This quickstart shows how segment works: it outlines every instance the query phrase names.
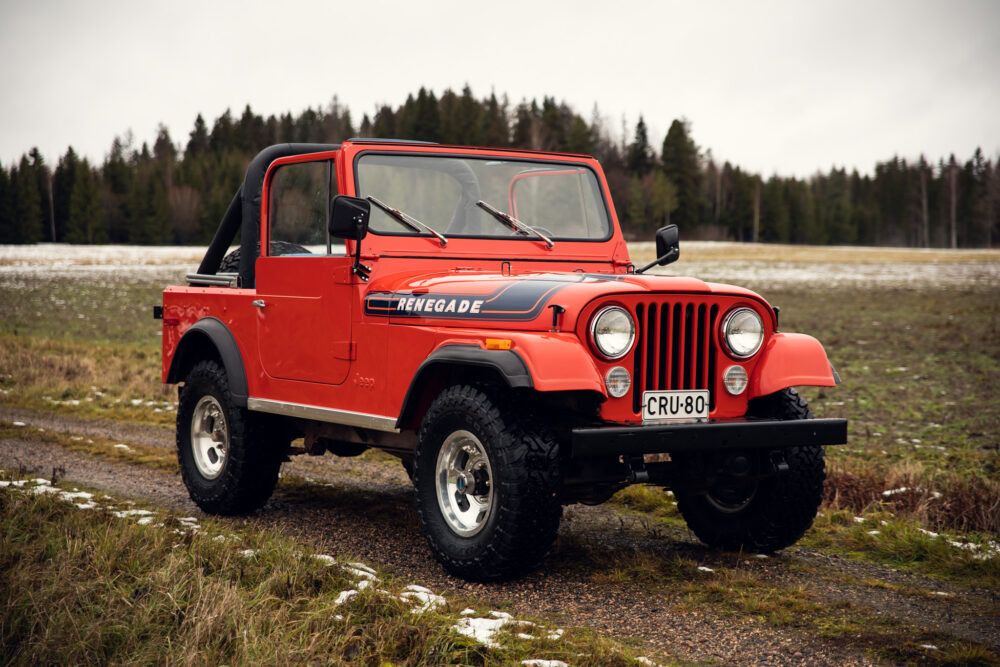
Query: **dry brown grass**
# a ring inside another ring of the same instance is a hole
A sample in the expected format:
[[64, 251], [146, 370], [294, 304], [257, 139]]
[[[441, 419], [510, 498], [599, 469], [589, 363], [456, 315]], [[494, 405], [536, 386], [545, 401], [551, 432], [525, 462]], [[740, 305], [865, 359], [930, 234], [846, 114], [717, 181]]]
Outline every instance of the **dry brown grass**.
[[[833, 510], [848, 509], [859, 514], [877, 508], [891, 510], [896, 516], [909, 518], [934, 530], [975, 531], [1000, 534], [1000, 481], [974, 476], [963, 476], [947, 473], [929, 474], [919, 462], [906, 461], [885, 467], [860, 467], [855, 464], [836, 462], [831, 464], [824, 490], [826, 507]], [[905, 489], [886, 496], [884, 492]]]
[[[162, 409], [176, 402], [176, 389], [160, 382], [159, 352], [132, 346], [88, 343], [71, 340], [8, 335], [0, 337], [0, 386], [4, 403], [21, 407], [52, 410], [58, 406], [60, 412], [158, 424], [171, 424], [175, 415]], [[158, 412], [146, 402], [155, 402], [162, 412]]]
[[[512, 637], [494, 649], [452, 631], [464, 602], [459, 601], [419, 615], [397, 597], [405, 583], [387, 577], [343, 603], [336, 602], [340, 592], [358, 587], [341, 567], [330, 567], [309, 556], [309, 548], [281, 536], [203, 520], [198, 533], [176, 534], [177, 518], [156, 512], [160, 527], [114, 517], [113, 507], [82, 511], [49, 495], [0, 488], [0, 607], [4, 610], [0, 627], [0, 665], [70, 664], [302, 664], [427, 665], [450, 664], [506, 665], [541, 657], [589, 665], [634, 665], [625, 647], [587, 631], [568, 628], [560, 639], [520, 640]], [[242, 552], [252, 548], [252, 558]]]

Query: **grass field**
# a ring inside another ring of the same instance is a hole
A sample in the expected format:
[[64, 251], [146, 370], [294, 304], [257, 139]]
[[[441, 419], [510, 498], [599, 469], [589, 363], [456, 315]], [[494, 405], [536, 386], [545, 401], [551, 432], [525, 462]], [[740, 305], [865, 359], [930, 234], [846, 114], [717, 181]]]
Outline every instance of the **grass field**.
[[[750, 287], [781, 308], [781, 330], [809, 333], [820, 339], [845, 383], [835, 388], [801, 390], [817, 416], [850, 419], [849, 445], [829, 448], [825, 508], [802, 543], [833, 554], [915, 571], [970, 586], [1000, 588], [1000, 251], [959, 252], [682, 243], [682, 261], [667, 268], [671, 272]], [[159, 425], [173, 424], [176, 391], [160, 383], [158, 323], [150, 317], [163, 285], [177, 281], [198, 262], [198, 252], [161, 251], [153, 257], [114, 248], [89, 261], [81, 249], [62, 264], [50, 267], [51, 254], [0, 247], [0, 404], [95, 418]], [[727, 597], [725, 604], [780, 624], [800, 612], [824, 621], [816, 602], [793, 591], [762, 591], [738, 576], [724, 586], [746, 591], [745, 603]], [[657, 489], [638, 486], [620, 492], [613, 503], [655, 525], [682, 526], [670, 496]], [[633, 580], [663, 577], [663, 565], [638, 558], [618, 574]], [[414, 635], [430, 656], [465, 650], [419, 628]], [[281, 649], [265, 643], [242, 657], [217, 652], [220, 660], [277, 658]], [[56, 536], [36, 534], [7, 514], [7, 536], [23, 530], [50, 543]], [[165, 548], [130, 533], [117, 536], [140, 550]], [[62, 534], [84, 531], [90, 518], [68, 518]], [[266, 582], [253, 578], [251, 587], [229, 593], [250, 600]], [[315, 608], [306, 603], [297, 622], [308, 628], [310, 615], [325, 604], [321, 599]], [[51, 654], [53, 661], [99, 659], [101, 655]], [[638, 264], [653, 249], [639, 243], [633, 255]], [[171, 656], [183, 662], [189, 648], [181, 644]], [[692, 600], [704, 600], [711, 590], [691, 589]], [[31, 511], [50, 517], [54, 510], [38, 503]], [[109, 443], [92, 444], [109, 450], [99, 456], [119, 457]], [[217, 564], [222, 556], [205, 551], [204, 562]], [[312, 571], [287, 574], [309, 582]], [[170, 461], [150, 460], [149, 465], [170, 466]], [[55, 576], [56, 572], [40, 571], [31, 576]], [[605, 645], [602, 656], [618, 655]]]
[[292, 540], [143, 507], [99, 493], [52, 486], [42, 479], [21, 483], [0, 482], [0, 561], [5, 575], [0, 583], [0, 605], [5, 610], [0, 629], [0, 662], [6, 665], [139, 663], [162, 664], [328, 664], [337, 656], [350, 664], [454, 664], [501, 665], [533, 660], [568, 660], [587, 665], [639, 665], [622, 647], [586, 631], [552, 628], [538, 622], [468, 607], [465, 600], [444, 598], [357, 564], [306, 551]]

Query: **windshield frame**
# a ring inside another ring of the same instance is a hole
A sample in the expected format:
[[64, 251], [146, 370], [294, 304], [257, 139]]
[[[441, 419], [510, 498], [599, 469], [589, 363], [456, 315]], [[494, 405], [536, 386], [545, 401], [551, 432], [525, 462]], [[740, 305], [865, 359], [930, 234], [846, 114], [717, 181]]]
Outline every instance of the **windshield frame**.
[[[591, 173], [603, 207], [608, 229], [606, 236], [597, 238], [563, 237], [556, 236], [551, 239], [557, 243], [577, 243], [600, 244], [607, 243], [616, 235], [617, 219], [610, 203], [601, 176], [590, 164], [580, 161], [549, 158], [528, 157], [513, 154], [517, 150], [493, 149], [486, 148], [478, 150], [491, 152], [487, 154], [479, 152], [465, 152], [450, 150], [446, 152], [429, 152], [408, 150], [404, 151], [374, 148], [360, 150], [353, 158], [351, 175], [355, 195], [360, 196], [358, 173], [359, 161], [366, 156], [377, 155], [427, 158], [477, 160], [503, 160], [528, 164], [586, 170]], [[540, 239], [534, 236], [514, 235], [458, 235], [447, 235], [448, 240], [473, 240], [497, 242], [538, 243]], [[380, 237], [411, 238], [415, 236], [434, 238], [430, 234], [423, 232], [419, 234], [403, 232], [382, 231], [370, 228], [369, 233]], [[405, 204], [402, 209], [400, 202], [387, 202], [391, 205], [405, 212]], [[593, 159], [580, 155], [585, 159]]]

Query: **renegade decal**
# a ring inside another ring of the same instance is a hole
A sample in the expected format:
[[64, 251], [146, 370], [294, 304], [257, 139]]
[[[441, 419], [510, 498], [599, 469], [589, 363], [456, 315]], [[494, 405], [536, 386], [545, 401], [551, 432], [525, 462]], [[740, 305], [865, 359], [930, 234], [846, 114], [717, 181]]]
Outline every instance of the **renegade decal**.
[[485, 295], [397, 292], [378, 292], [369, 294], [365, 299], [365, 313], [369, 315], [398, 318], [417, 318], [489, 320], [504, 321], [529, 321], [535, 319], [541, 312], [550, 298], [570, 281], [563, 280], [525, 280], [508, 283], [490, 294]]

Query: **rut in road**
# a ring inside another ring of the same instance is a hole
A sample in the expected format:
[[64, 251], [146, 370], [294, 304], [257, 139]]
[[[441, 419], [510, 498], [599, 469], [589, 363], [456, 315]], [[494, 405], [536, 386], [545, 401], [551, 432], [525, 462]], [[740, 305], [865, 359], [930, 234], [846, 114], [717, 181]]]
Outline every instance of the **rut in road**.
[[[643, 520], [610, 507], [567, 507], [556, 552], [540, 570], [519, 581], [500, 584], [473, 584], [448, 576], [434, 560], [420, 532], [412, 500], [412, 489], [400, 464], [391, 461], [327, 458], [298, 457], [282, 469], [284, 478], [265, 510], [234, 523], [284, 533], [308, 542], [323, 552], [348, 555], [377, 565], [405, 579], [451, 595], [474, 598], [488, 605], [504, 604], [517, 614], [549, 616], [562, 625], [587, 627], [617, 637], [638, 639], [651, 649], [685, 660], [715, 660], [733, 664], [870, 664], [870, 660], [848, 640], [822, 640], [788, 628], [773, 628], [744, 615], [728, 615], [723, 607], [687, 602], [674, 583], [611, 581], [593, 570], [593, 562], [607, 562], [608, 554], [642, 552], [666, 559], [689, 558], [717, 571], [731, 566], [735, 559], [705, 550], [683, 529], [653, 538]], [[820, 552], [794, 548], [779, 557], [751, 562], [750, 567], [771, 585], [804, 587], [825, 602], [855, 604], [867, 614], [898, 618], [918, 628], [933, 628], [967, 641], [1000, 647], [996, 623], [997, 604], [946, 584], [876, 566], [831, 557]], [[177, 475], [136, 465], [112, 463], [54, 446], [14, 438], [0, 444], [0, 468], [47, 475], [55, 468], [65, 469], [65, 479], [123, 495], [144, 497], [186, 513], [197, 513]], [[175, 437], [170, 429], [81, 420], [61, 415], [0, 408], [0, 420], [24, 422], [29, 427], [113, 439], [173, 450]], [[920, 589], [948, 592], [950, 597], [933, 599], [863, 586], [856, 581], [877, 579]], [[993, 611], [983, 616], [984, 605]]]

